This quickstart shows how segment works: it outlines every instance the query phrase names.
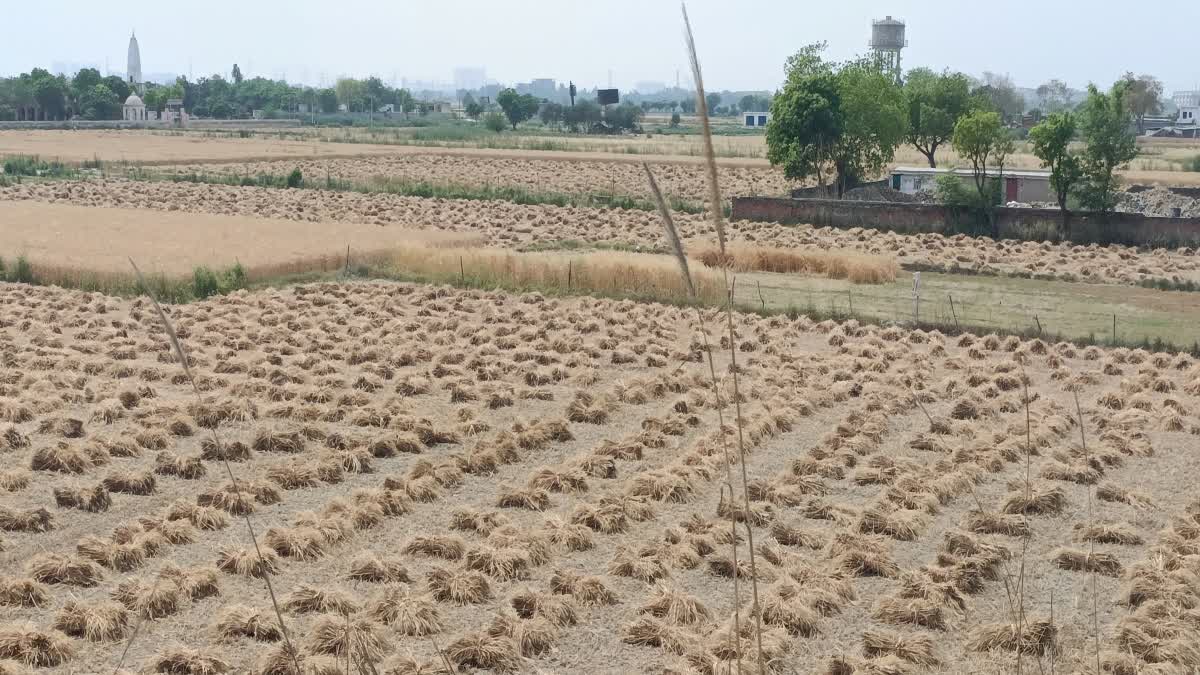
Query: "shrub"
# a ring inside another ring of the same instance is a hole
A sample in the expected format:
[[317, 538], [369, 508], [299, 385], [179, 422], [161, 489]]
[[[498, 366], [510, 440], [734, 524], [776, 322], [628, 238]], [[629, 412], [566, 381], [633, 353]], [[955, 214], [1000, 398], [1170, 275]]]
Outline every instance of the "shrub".
[[193, 295], [198, 299], [204, 299], [219, 293], [219, 284], [216, 275], [208, 268], [204, 266], [199, 266], [194, 269], [193, 278]]
[[34, 277], [31, 265], [25, 256], [22, 255], [17, 258], [15, 267], [10, 276], [10, 280], [14, 282], [31, 284], [34, 283]]
[[504, 114], [493, 112], [486, 115], [484, 122], [486, 128], [497, 133], [503, 132], [507, 126], [507, 122]]
[[300, 168], [296, 168], [287, 176], [286, 183], [287, 188], [298, 188], [302, 186], [303, 176]]
[[679, 128], [681, 121], [681, 115], [677, 112], [673, 112], [671, 117], [670, 124], [670, 128]]
[[1184, 164], [1185, 170], [1195, 172], [1200, 172], [1200, 155], [1196, 155]]
[[244, 268], [239, 261], [223, 273], [221, 281], [220, 289], [222, 293], [226, 293], [245, 288], [247, 284], [246, 273]]

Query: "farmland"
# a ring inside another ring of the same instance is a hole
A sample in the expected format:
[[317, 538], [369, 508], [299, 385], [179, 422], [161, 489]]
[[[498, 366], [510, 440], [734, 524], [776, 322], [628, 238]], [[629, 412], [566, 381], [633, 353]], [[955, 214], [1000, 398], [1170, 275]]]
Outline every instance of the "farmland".
[[[1195, 293], [1143, 287], [1200, 284], [1195, 251], [1083, 246], [738, 222], [727, 224], [728, 253], [717, 252], [704, 168], [684, 152], [664, 161], [634, 153], [458, 148], [118, 132], [62, 141], [80, 161], [102, 156], [95, 143], [129, 146], [131, 164], [0, 186], [0, 251], [8, 278], [43, 283], [0, 283], [0, 672], [290, 673], [457, 672], [871, 673], [1090, 670], [1096, 658], [1115, 673], [1200, 668], [1195, 557], [1200, 506], [1189, 489], [1200, 402], [1200, 363], [1176, 349], [1082, 346], [1049, 335], [1102, 342], [1112, 313], [1121, 320], [1114, 343], [1152, 337], [1185, 347], [1194, 341]], [[729, 158], [718, 166], [725, 195], [784, 192], [790, 185], [756, 158]], [[696, 295], [687, 292], [639, 163], [648, 158], [667, 198], [697, 208], [674, 214]], [[396, 186], [419, 182], [458, 187], [511, 186], [532, 200], [407, 196]], [[186, 370], [144, 288], [157, 291], [186, 358]], [[925, 274], [921, 322], [910, 322], [912, 271]], [[273, 181], [296, 168], [305, 180], [293, 190]], [[129, 257], [149, 276], [149, 285], [132, 276]], [[722, 309], [732, 279], [737, 307]], [[235, 183], [263, 175], [271, 187]], [[589, 196], [556, 206], [554, 196]]]
[[[148, 303], [69, 291], [8, 285], [0, 295], [6, 317], [20, 316], [26, 327], [4, 332], [5, 504], [5, 654], [60, 668], [118, 665], [122, 642], [146, 616], [155, 638], [133, 641], [124, 667], [155, 669], [169, 663], [274, 673], [288, 660], [243, 518], [255, 523], [289, 636], [309, 667], [334, 668], [346, 658], [346, 631], [370, 658], [402, 670], [442, 662], [431, 636], [458, 667], [607, 672], [670, 669], [725, 673], [734, 658], [757, 659], [750, 574], [758, 575], [764, 661], [803, 672], [852, 667], [966, 669], [1016, 661], [1011, 630], [1025, 634], [1026, 658], [1068, 670], [1089, 660], [1095, 619], [1111, 664], [1168, 663], [1190, 668], [1196, 628], [1177, 617], [1197, 600], [1187, 581], [1196, 507], [1187, 486], [1198, 372], [1190, 357], [866, 326], [735, 315], [732, 342], [720, 315], [624, 302], [362, 283], [311, 285], [214, 299], [172, 309], [199, 392], [194, 396]], [[755, 567], [744, 539], [734, 565], [727, 516], [754, 525]], [[719, 386], [713, 387], [698, 317], [703, 317]], [[736, 636], [731, 574], [742, 574]], [[744, 434], [720, 430], [719, 413], [729, 423], [740, 414]], [[1012, 617], [1017, 592], [1025, 618]]]

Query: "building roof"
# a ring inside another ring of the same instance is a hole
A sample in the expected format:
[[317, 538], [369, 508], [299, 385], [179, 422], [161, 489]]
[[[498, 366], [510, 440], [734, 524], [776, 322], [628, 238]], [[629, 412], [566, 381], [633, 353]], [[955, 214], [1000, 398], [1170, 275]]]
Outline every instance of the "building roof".
[[[962, 176], [973, 176], [973, 170], [960, 168], [954, 169], [922, 167], [911, 167], [900, 166], [892, 168], [891, 174], [924, 175], [935, 175], [951, 173]], [[1003, 173], [1006, 176], [1049, 180], [1050, 172], [1045, 170], [1011, 169], [1006, 168]], [[988, 174], [999, 173], [993, 168], [988, 168]]]
[[126, 100], [124, 104], [126, 106], [143, 106], [145, 105], [142, 99], [135, 93], [132, 93]]

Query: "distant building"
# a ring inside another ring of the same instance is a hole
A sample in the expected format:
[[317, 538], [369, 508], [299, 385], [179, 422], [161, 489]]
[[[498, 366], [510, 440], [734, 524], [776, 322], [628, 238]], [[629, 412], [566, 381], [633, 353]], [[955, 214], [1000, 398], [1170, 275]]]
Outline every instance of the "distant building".
[[480, 89], [486, 85], [486, 73], [484, 68], [478, 67], [462, 67], [454, 69], [454, 85], [456, 90], [465, 90], [472, 91]]
[[556, 81], [552, 78], [541, 78], [532, 80], [530, 84], [530, 94], [539, 99], [553, 99], [556, 95]]
[[641, 81], [635, 83], [635, 91], [640, 94], [647, 95], [657, 94], [663, 91], [667, 88], [665, 83], [656, 81]]
[[142, 69], [139, 45], [135, 34], [131, 33], [127, 55], [127, 81], [131, 88], [140, 93], [144, 82], [142, 74]]
[[752, 112], [748, 111], [742, 113], [744, 123], [744, 127], [751, 128], [757, 128], [761, 127], [765, 128], [770, 120], [771, 115], [770, 112]]
[[166, 101], [161, 120], [177, 126], [186, 126], [189, 116], [184, 107], [184, 99], [174, 98]]
[[147, 108], [142, 99], [136, 93], [132, 93], [126, 100], [123, 105], [123, 115], [122, 119], [126, 121], [143, 122], [148, 120]]
[[[1004, 202], [1048, 202], [1054, 199], [1050, 184], [1050, 172], [1041, 170], [1004, 170]], [[974, 190], [974, 173], [968, 169], [954, 169], [898, 166], [892, 170], [890, 180], [892, 189], [908, 194], [914, 194], [920, 192], [934, 192], [938, 177], [945, 175], [953, 175], [970, 184], [970, 188]], [[990, 177], [1000, 177], [993, 174], [989, 171]]]

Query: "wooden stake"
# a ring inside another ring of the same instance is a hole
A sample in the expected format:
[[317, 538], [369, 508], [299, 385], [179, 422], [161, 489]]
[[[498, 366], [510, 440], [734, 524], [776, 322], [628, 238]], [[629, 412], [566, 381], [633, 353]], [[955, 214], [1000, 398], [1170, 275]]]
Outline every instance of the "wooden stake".
[[956, 331], [961, 331], [961, 329], [957, 317], [954, 303], [952, 295], [948, 294], [951, 309], [956, 328]]
[[460, 280], [461, 284], [465, 285], [465, 269], [462, 256], [460, 256]]

